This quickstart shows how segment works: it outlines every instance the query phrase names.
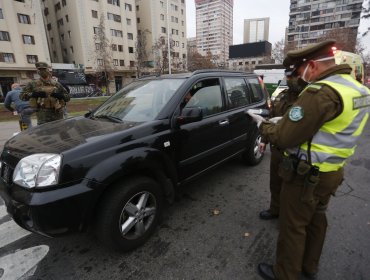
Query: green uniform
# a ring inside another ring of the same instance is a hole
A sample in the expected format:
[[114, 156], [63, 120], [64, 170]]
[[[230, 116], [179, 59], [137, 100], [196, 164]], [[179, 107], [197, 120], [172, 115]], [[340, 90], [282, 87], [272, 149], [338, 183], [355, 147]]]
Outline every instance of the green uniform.
[[[270, 170], [270, 188], [271, 196], [270, 207], [268, 211], [273, 215], [279, 215], [280, 195], [281, 188], [282, 182], [282, 178], [278, 174], [278, 168], [282, 158], [282, 151], [272, 144], [270, 144], [271, 151]], [[272, 108], [270, 112], [270, 118], [283, 116], [297, 99], [299, 94], [288, 90], [290, 89], [286, 89], [280, 93], [274, 99], [272, 103]], [[262, 138], [262, 142], [267, 143]]]
[[[46, 79], [40, 78], [40, 79], [33, 81], [29, 83], [24, 87], [20, 96], [21, 100], [29, 101], [30, 106], [36, 111], [37, 121], [38, 125], [56, 120], [63, 119], [63, 114], [66, 103], [71, 99], [68, 93], [62, 85], [56, 81], [50, 79]], [[46, 97], [43, 98], [39, 97], [32, 97], [34, 92], [42, 92], [46, 94]]]
[[[355, 139], [360, 135], [368, 117], [366, 110], [362, 109], [360, 104], [368, 106], [369, 91], [363, 87], [349, 76], [352, 70], [349, 65], [337, 65], [323, 72], [314, 84], [308, 86], [300, 95], [296, 102], [289, 111], [277, 125], [269, 123], [262, 123], [260, 127], [261, 134], [271, 143], [282, 149], [300, 151], [304, 150], [304, 144], [312, 140], [312, 164], [325, 170], [325, 172], [319, 171], [319, 183], [310, 190], [305, 182], [306, 177], [297, 174], [298, 168], [292, 173], [286, 173], [280, 164], [279, 173], [282, 177], [283, 181], [280, 197], [280, 214], [279, 218], [280, 230], [277, 247], [276, 262], [273, 269], [277, 279], [294, 280], [299, 279], [301, 270], [310, 273], [315, 273], [318, 269], [318, 265], [326, 233], [327, 223], [325, 212], [331, 196], [337, 189], [343, 179], [343, 173], [342, 162], [354, 151], [355, 143], [347, 140]], [[360, 92], [364, 98], [356, 102], [357, 96], [349, 101], [337, 90], [346, 86], [339, 86], [335, 89], [327, 83], [320, 83], [320, 81], [332, 77], [338, 77], [343, 80], [348, 80], [348, 84], [353, 86], [352, 91], [354, 95]], [[343, 121], [343, 117], [352, 112], [357, 112], [351, 115], [354, 121], [348, 126], [355, 131], [348, 135], [340, 132], [326, 133], [326, 137], [321, 138], [324, 128], [329, 130], [329, 126], [336, 128], [341, 126], [336, 119]], [[328, 157], [321, 162], [316, 159], [330, 154], [334, 155], [332, 158]], [[339, 139], [343, 140], [343, 149], [334, 143]], [[346, 150], [344, 146], [350, 144], [354, 145]], [[347, 102], [353, 103], [353, 109]], [[357, 110], [354, 104], [359, 104]], [[305, 195], [311, 193], [312, 197]]]

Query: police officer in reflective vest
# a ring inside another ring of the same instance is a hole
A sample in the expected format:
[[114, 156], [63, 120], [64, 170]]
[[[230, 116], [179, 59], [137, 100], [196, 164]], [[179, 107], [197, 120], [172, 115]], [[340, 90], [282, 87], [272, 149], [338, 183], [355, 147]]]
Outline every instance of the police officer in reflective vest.
[[[286, 58], [283, 63], [286, 67], [285, 74], [288, 88], [279, 93], [276, 97], [271, 98], [272, 103], [272, 107], [270, 111], [270, 121], [273, 117], [277, 121], [283, 116], [294, 103], [297, 100], [298, 96], [305, 87], [298, 82], [298, 77], [296, 76], [296, 72], [294, 68]], [[269, 209], [260, 212], [259, 217], [264, 220], [276, 219], [279, 216], [280, 194], [282, 182], [282, 178], [278, 174], [278, 167], [282, 159], [282, 152], [279, 148], [272, 144], [270, 144], [271, 153], [270, 168], [270, 186], [271, 200]], [[265, 146], [268, 142], [267, 139], [262, 138], [260, 146], [261, 153], [265, 151]]]
[[31, 81], [24, 87], [20, 96], [21, 100], [29, 101], [30, 106], [36, 111], [37, 121], [38, 125], [56, 120], [63, 119], [63, 110], [66, 104], [70, 99], [70, 97], [68, 93], [62, 85], [58, 82], [52, 79], [51, 73], [48, 70], [48, 64], [44, 62], [37, 62], [35, 65], [37, 69], [40, 76], [40, 80]]
[[264, 263], [258, 265], [259, 274], [265, 279], [275, 279], [294, 280], [299, 279], [301, 272], [309, 279], [315, 279], [318, 271], [319, 261], [326, 235], [327, 221], [325, 213], [331, 196], [337, 189], [343, 180], [343, 167], [347, 159], [354, 154], [357, 141], [361, 134], [368, 119], [368, 111], [370, 103], [370, 91], [360, 83], [350, 76], [351, 68], [348, 64], [336, 65], [331, 48], [335, 45], [335, 40], [328, 40], [302, 49], [288, 52], [287, 57], [295, 66], [302, 83], [308, 84], [295, 103], [277, 124], [263, 121], [260, 116], [249, 114], [256, 121], [262, 135], [267, 138], [269, 142], [285, 150], [285, 155], [279, 167], [279, 173], [283, 180], [282, 189], [280, 195], [280, 213], [279, 217], [280, 229], [277, 245], [276, 260], [275, 266]]

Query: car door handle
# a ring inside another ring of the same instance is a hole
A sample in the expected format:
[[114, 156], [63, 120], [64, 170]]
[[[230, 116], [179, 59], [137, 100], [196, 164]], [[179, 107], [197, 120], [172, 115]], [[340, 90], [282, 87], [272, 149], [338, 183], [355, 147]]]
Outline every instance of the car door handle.
[[220, 120], [219, 123], [220, 126], [224, 126], [229, 124], [229, 121], [227, 120]]

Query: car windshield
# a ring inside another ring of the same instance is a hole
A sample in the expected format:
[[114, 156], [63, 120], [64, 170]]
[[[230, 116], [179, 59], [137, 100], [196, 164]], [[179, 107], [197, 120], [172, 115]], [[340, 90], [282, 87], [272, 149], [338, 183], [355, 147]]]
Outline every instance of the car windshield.
[[97, 109], [91, 117], [98, 119], [104, 119], [115, 122], [123, 122], [127, 121], [134, 122], [142, 122], [154, 120], [158, 114], [171, 98], [179, 87], [186, 79], [157, 79], [155, 80], [143, 80], [134, 82], [125, 87], [115, 94]]

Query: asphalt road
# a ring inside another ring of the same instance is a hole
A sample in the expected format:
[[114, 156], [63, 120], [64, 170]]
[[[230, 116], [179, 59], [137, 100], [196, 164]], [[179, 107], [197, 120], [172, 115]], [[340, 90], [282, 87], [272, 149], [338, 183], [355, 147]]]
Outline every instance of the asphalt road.
[[[119, 253], [108, 251], [97, 242], [92, 233], [77, 234], [57, 239], [52, 239], [26, 232], [12, 222], [0, 199], [0, 279], [169, 279], [260, 279], [255, 268], [260, 261], [273, 262], [278, 231], [278, 221], [263, 221], [258, 219], [258, 212], [267, 207], [269, 201], [268, 178], [270, 153], [267, 153], [263, 162], [257, 167], [246, 167], [238, 160], [230, 161], [187, 186], [182, 199], [166, 209], [161, 225], [145, 245], [130, 253]], [[328, 210], [329, 228], [320, 265], [319, 279], [356, 280], [370, 279], [370, 187], [370, 123], [368, 123], [355, 155], [347, 162], [345, 180], [332, 200]], [[0, 123], [0, 140], [6, 127], [4, 123]]]

